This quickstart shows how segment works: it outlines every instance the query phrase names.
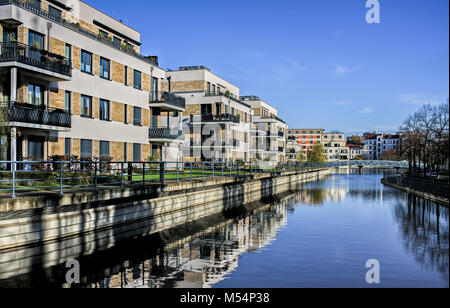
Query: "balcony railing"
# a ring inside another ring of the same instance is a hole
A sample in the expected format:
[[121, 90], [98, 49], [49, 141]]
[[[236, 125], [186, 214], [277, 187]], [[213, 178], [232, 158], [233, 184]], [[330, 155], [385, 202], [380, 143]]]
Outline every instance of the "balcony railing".
[[156, 128], [149, 128], [149, 138], [152, 139], [164, 139], [175, 140], [181, 137], [182, 136], [182, 132], [181, 130], [177, 130], [165, 127], [160, 127]]
[[157, 92], [153, 91], [151, 92], [150, 93], [150, 98], [149, 96], [150, 105], [153, 103], [164, 103], [184, 110], [186, 105], [185, 98], [178, 96], [169, 92]]
[[35, 106], [23, 103], [15, 103], [11, 104], [3, 103], [0, 108], [4, 111], [7, 118], [9, 122], [16, 122], [32, 124], [44, 125], [60, 127], [67, 128], [71, 128], [71, 114], [63, 110], [57, 109], [47, 108], [44, 106]]
[[0, 43], [0, 62], [18, 62], [68, 76], [72, 75], [71, 61], [67, 61], [65, 57], [51, 53], [18, 42]]
[[216, 115], [210, 114], [206, 114], [201, 116], [201, 122], [225, 122], [240, 123], [240, 117], [230, 114], [224, 114]]
[[209, 90], [205, 91], [205, 97], [211, 97], [222, 96], [240, 103], [246, 105], [250, 107], [248, 104], [240, 100], [240, 98], [238, 97], [232, 96], [234, 95], [227, 91], [225, 92], [219, 90], [211, 91], [213, 90]]
[[58, 16], [53, 15], [44, 10], [28, 1], [24, 0], [0, 0], [0, 6], [5, 5], [12, 4], [22, 8], [34, 14], [42, 17], [46, 19], [59, 24], [65, 27], [90, 38], [116, 49], [128, 54], [155, 66], [158, 66], [158, 56], [144, 56], [137, 52], [132, 48], [122, 43], [117, 43], [110, 39], [81, 27], [78, 23], [73, 23]]

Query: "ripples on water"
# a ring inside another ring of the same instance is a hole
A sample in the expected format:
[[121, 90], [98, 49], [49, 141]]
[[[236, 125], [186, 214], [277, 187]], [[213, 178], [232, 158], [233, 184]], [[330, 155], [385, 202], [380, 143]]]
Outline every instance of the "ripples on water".
[[[449, 257], [448, 250], [449, 238], [448, 209], [381, 185], [381, 174], [335, 174], [320, 182], [305, 184], [302, 190], [284, 198], [273, 204], [255, 209], [236, 218], [222, 216], [199, 223], [210, 226], [204, 231], [197, 228], [178, 229], [147, 240], [131, 241], [121, 246], [80, 258], [84, 287], [164, 288], [187, 287], [368, 287], [365, 281], [365, 262], [370, 259], [378, 259], [381, 265], [381, 287], [449, 287]], [[0, 281], [0, 286], [13, 286], [33, 284], [59, 286], [63, 284], [64, 268], [60, 265], [53, 268]]]

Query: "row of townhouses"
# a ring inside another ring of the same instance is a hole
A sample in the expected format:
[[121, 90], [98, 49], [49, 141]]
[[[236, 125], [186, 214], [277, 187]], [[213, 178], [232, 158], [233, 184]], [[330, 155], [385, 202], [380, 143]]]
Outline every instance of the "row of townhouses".
[[[277, 108], [257, 96], [241, 95], [239, 87], [217, 75], [205, 66], [183, 66], [176, 70], [165, 70], [159, 67], [158, 56], [145, 56], [141, 54], [141, 36], [139, 32], [79, 0], [0, 0], [0, 99], [1, 105], [0, 130], [0, 161], [49, 160], [55, 156], [88, 159], [110, 159], [116, 161], [140, 161], [149, 159], [176, 162], [257, 160], [271, 162], [292, 161], [305, 158], [316, 143], [324, 144], [326, 158], [330, 161], [354, 159], [363, 149], [347, 144], [343, 133], [327, 133], [322, 129], [292, 129], [279, 117]], [[365, 152], [369, 158], [378, 159], [391, 142], [378, 139], [385, 137], [376, 135], [373, 145], [368, 137]]]
[[46, 160], [55, 156], [68, 156], [82, 158], [109, 158], [118, 161], [140, 161], [151, 158], [173, 161], [247, 161], [255, 159], [277, 162], [286, 160], [287, 124], [278, 117], [278, 110], [256, 96], [241, 96], [240, 89], [203, 66], [185, 67], [167, 71], [159, 67], [157, 56], [140, 55], [141, 43], [140, 33], [117, 20], [78, 0], [0, 0], [0, 95], [1, 107], [6, 118], [1, 123], [10, 129], [1, 135], [0, 160]]

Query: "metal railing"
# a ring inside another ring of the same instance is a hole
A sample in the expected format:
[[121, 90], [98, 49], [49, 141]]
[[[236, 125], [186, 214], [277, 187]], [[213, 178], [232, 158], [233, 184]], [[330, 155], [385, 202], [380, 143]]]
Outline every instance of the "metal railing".
[[10, 42], [6, 43], [0, 43], [0, 62], [12, 62], [14, 61], [29, 65], [50, 71], [62, 74], [68, 76], [72, 76], [72, 71], [71, 62], [64, 57], [56, 54], [51, 53], [45, 50], [41, 50], [18, 42]]
[[149, 96], [150, 108], [152, 103], [164, 103], [181, 109], [185, 109], [186, 105], [185, 98], [181, 97], [169, 92], [165, 92], [153, 91], [151, 92], [150, 92]]
[[58, 127], [71, 128], [71, 114], [64, 110], [58, 109], [48, 108], [44, 106], [36, 106], [24, 103], [20, 103], [16, 102], [14, 103], [2, 102], [1, 109], [4, 110], [6, 117], [9, 122], [16, 122], [33, 124], [54, 126]]
[[121, 161], [117, 162], [87, 161], [0, 161], [0, 197], [5, 196], [14, 198], [20, 193], [56, 192], [61, 194], [82, 189], [92, 190], [96, 191], [102, 188], [114, 187], [119, 188], [154, 185], [164, 185], [168, 183], [179, 183], [183, 181], [193, 182], [198, 181], [208, 181], [223, 178], [232, 178], [236, 180], [261, 174], [269, 174], [277, 177], [281, 172], [309, 170], [328, 167], [324, 164], [290, 162], [280, 163], [270, 168], [264, 168], [264, 164], [260, 162], [133, 162]]
[[180, 130], [175, 130], [170, 128], [164, 127], [159, 127], [155, 128], [149, 128], [149, 138], [152, 139], [172, 139], [174, 140], [180, 138], [183, 134], [184, 133]]
[[201, 115], [201, 122], [229, 122], [239, 124], [240, 122], [240, 118], [234, 115], [230, 114], [221, 114], [217, 115], [211, 114], [203, 114], [205, 115]]
[[442, 197], [449, 198], [449, 184], [448, 180], [446, 181], [416, 178], [399, 175], [384, 175], [384, 181], [389, 184], [406, 187], [415, 190], [431, 194]]
[[101, 35], [97, 33], [92, 32], [84, 28], [79, 24], [68, 21], [61, 17], [53, 15], [32, 4], [28, 1], [24, 0], [0, 0], [0, 6], [12, 4], [24, 9], [34, 14], [56, 23], [90, 38], [128, 54], [148, 63], [153, 65], [158, 66], [158, 56], [145, 56], [137, 52], [132, 48], [122, 43], [117, 43], [112, 40]]

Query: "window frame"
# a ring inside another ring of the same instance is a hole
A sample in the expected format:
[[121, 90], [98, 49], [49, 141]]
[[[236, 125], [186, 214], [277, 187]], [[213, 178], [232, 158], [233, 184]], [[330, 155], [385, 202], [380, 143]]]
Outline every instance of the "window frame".
[[[80, 116], [86, 118], [91, 118], [93, 117], [92, 106], [93, 104], [93, 100], [91, 96], [83, 95], [81, 95], [81, 100], [80, 98], [81, 103], [80, 110]], [[85, 98], [89, 99], [89, 114], [85, 114], [85, 100], [84, 100]]]
[[[142, 72], [138, 71], [139, 70], [134, 70], [133, 73], [133, 88], [137, 89], [138, 90], [142, 90]], [[137, 84], [136, 81], [137, 79], [139, 79], [139, 82], [141, 83]], [[135, 76], [139, 76], [139, 78], [135, 78], [137, 77]]]
[[[111, 60], [108, 59], [103, 57], [100, 57], [100, 61], [99, 74], [100, 78], [108, 80], [111, 80]], [[105, 72], [105, 64], [107, 64], [107, 69]], [[107, 76], [104, 75], [106, 71], [107, 75]]]
[[[85, 50], [81, 50], [81, 56], [80, 67], [80, 71], [87, 74], [93, 75], [93, 55], [92, 53]], [[89, 63], [90, 72], [86, 70], [87, 64], [85, 63], [86, 57], [87, 56], [89, 56], [90, 65]]]
[[[136, 126], [142, 126], [142, 108], [140, 107], [135, 107], [134, 105], [133, 110], [133, 125]], [[137, 112], [135, 111], [139, 111], [139, 121], [135, 121], [137, 120], [136, 114]]]
[[[111, 117], [111, 110], [110, 101], [108, 100], [100, 99], [99, 102], [99, 119], [102, 121], [110, 121]], [[102, 106], [107, 106], [106, 111], [106, 117], [103, 117], [103, 113], [105, 113], [105, 111], [102, 112]]]

